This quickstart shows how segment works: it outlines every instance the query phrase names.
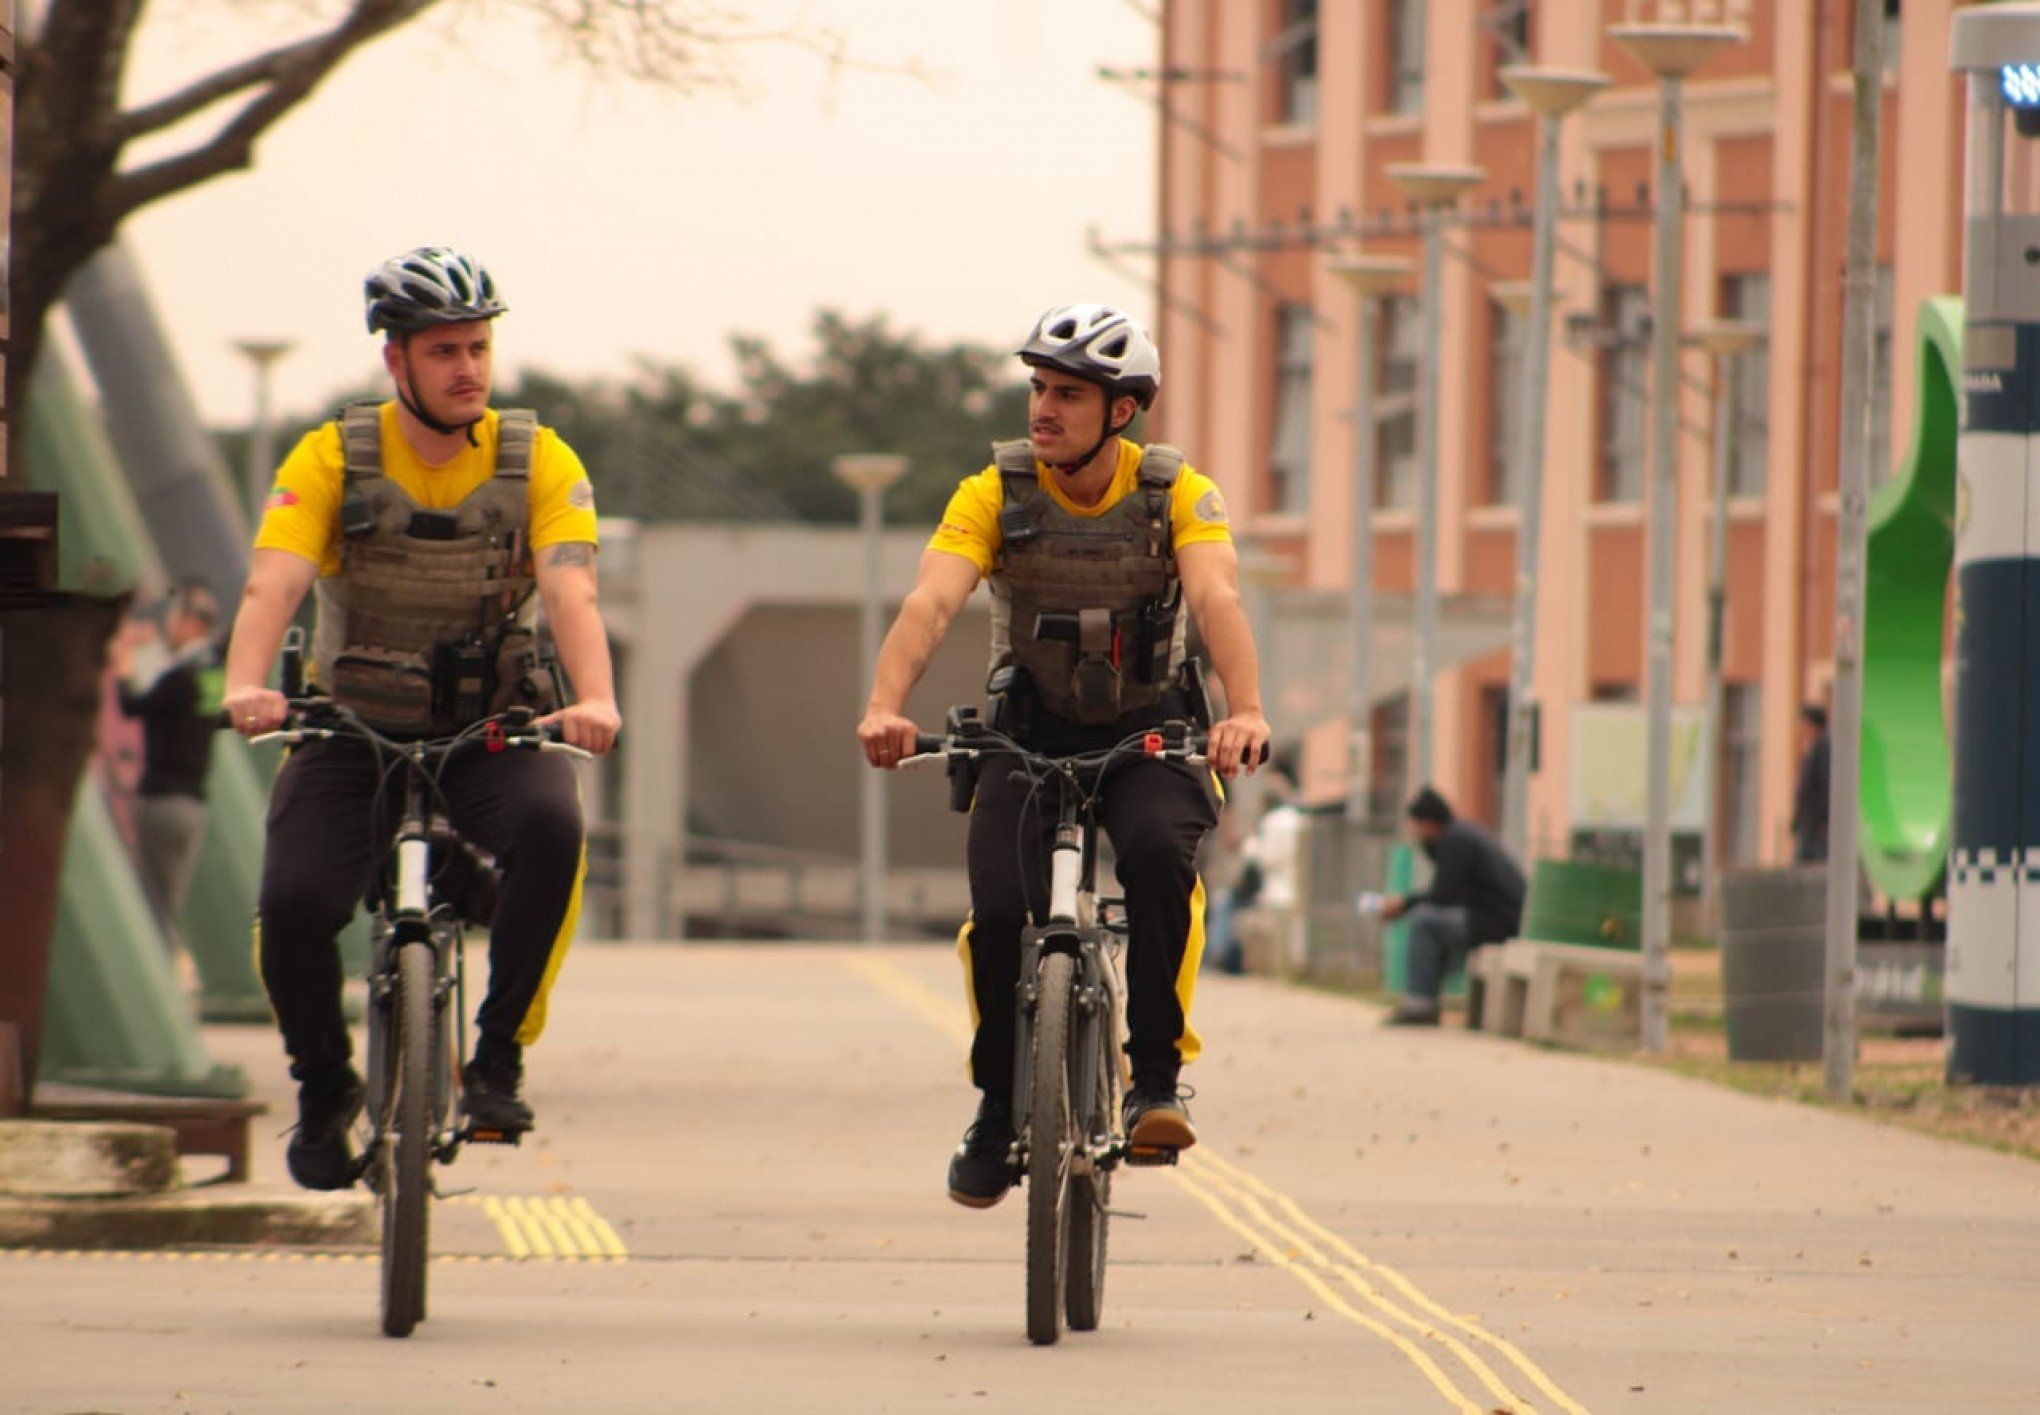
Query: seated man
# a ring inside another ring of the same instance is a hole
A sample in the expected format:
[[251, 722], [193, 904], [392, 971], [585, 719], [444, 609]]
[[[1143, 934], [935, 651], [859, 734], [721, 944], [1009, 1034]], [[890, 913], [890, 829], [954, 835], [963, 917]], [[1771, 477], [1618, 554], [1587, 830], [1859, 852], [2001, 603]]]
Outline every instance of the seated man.
[[1386, 921], [1409, 916], [1409, 949], [1405, 996], [1385, 1020], [1386, 1025], [1433, 1026], [1439, 1022], [1442, 982], [1476, 947], [1510, 939], [1520, 927], [1525, 888], [1523, 873], [1492, 835], [1474, 823], [1457, 819], [1443, 796], [1428, 786], [1421, 788], [1406, 807], [1412, 837], [1433, 863], [1430, 886], [1421, 893], [1385, 896], [1380, 913]]

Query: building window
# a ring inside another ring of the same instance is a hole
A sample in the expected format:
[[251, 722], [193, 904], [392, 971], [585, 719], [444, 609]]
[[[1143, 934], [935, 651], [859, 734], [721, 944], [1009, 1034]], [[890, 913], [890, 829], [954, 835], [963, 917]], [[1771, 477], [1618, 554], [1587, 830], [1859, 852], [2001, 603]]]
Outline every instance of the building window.
[[1490, 97], [1505, 97], [1509, 91], [1499, 76], [1502, 68], [1530, 63], [1531, 0], [1494, 0], [1480, 17], [1479, 24], [1491, 39], [1492, 60], [1488, 77], [1488, 92]]
[[1392, 821], [1401, 818], [1409, 767], [1408, 697], [1401, 694], [1375, 708], [1372, 714], [1373, 772], [1369, 793], [1369, 813], [1375, 820]]
[[1643, 499], [1648, 463], [1647, 401], [1649, 372], [1650, 318], [1648, 293], [1642, 285], [1610, 286], [1603, 295], [1602, 326], [1596, 337], [1600, 346], [1601, 466], [1600, 499], [1607, 502], [1639, 502]]
[[1311, 439], [1311, 397], [1313, 376], [1314, 324], [1311, 310], [1307, 305], [1285, 304], [1277, 308], [1275, 388], [1271, 445], [1268, 508], [1276, 512], [1301, 512], [1307, 509]]
[[1421, 332], [1417, 301], [1414, 296], [1396, 295], [1383, 300], [1381, 327], [1381, 360], [1376, 387], [1377, 467], [1376, 507], [1380, 509], [1413, 509], [1416, 503], [1416, 400]]
[[1281, 0], [1281, 27], [1266, 48], [1276, 67], [1279, 123], [1308, 126], [1316, 122], [1318, 99], [1318, 0]]
[[[1760, 343], [1735, 358], [1732, 404], [1733, 432], [1727, 467], [1728, 494], [1737, 497], [1763, 496], [1767, 485], [1769, 361], [1767, 344]], [[1750, 273], [1725, 277], [1722, 288], [1722, 305], [1727, 318], [1767, 329], [1771, 313], [1770, 282], [1768, 274]]]
[[1425, 0], [1390, 0], [1386, 7], [1388, 30], [1387, 41], [1383, 48], [1388, 66], [1384, 88], [1384, 110], [1397, 114], [1416, 115], [1423, 111], [1425, 71]]
[[1508, 717], [1509, 688], [1505, 685], [1483, 685], [1480, 689], [1480, 723], [1483, 738], [1482, 751], [1488, 788], [1487, 797], [1476, 813], [1479, 818], [1499, 825], [1506, 800]]
[[1757, 683], [1724, 683], [1722, 732], [1723, 738], [1717, 765], [1720, 772], [1723, 863], [1729, 866], [1756, 864], [1760, 851], [1759, 800], [1760, 694]]
[[1498, 300], [1490, 301], [1491, 329], [1490, 366], [1490, 439], [1488, 501], [1492, 504], [1522, 508], [1526, 502], [1528, 461], [1521, 416], [1521, 387], [1528, 320]]
[[1882, 485], [1893, 473], [1892, 397], [1894, 385], [1895, 291], [1895, 270], [1890, 264], [1880, 264], [1877, 268], [1872, 380], [1873, 414], [1869, 455], [1869, 475], [1871, 488]]

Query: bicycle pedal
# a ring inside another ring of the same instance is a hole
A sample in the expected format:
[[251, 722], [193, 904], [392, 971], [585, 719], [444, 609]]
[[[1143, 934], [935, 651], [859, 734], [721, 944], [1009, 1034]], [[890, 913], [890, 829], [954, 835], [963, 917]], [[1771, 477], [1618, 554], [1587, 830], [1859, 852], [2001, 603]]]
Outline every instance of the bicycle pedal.
[[1175, 1148], [1152, 1146], [1128, 1145], [1125, 1161], [1131, 1166], [1147, 1167], [1160, 1166], [1172, 1166], [1178, 1163], [1179, 1151]]
[[470, 1143], [518, 1146], [525, 1131], [521, 1129], [490, 1128], [486, 1129], [471, 1126], [461, 1134], [463, 1140]]

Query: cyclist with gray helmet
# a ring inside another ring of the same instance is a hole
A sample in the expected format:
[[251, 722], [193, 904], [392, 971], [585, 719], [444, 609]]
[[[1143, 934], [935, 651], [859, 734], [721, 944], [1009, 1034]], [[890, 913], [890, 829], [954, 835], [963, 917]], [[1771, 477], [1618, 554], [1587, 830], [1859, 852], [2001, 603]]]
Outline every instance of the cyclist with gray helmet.
[[[957, 613], [983, 578], [991, 590], [993, 723], [1031, 749], [1057, 755], [1103, 750], [1143, 727], [1199, 714], [1200, 684], [1186, 649], [1187, 619], [1194, 619], [1229, 700], [1229, 715], [1210, 725], [1209, 758], [1225, 777], [1253, 768], [1268, 740], [1255, 646], [1239, 599], [1236, 557], [1220, 491], [1171, 447], [1137, 445], [1125, 433], [1160, 390], [1161, 358], [1148, 332], [1123, 312], [1102, 304], [1071, 304], [1046, 311], [1017, 352], [1030, 371], [1029, 437], [995, 445], [993, 464], [961, 482], [922, 558], [917, 580], [881, 648], [858, 737], [871, 766], [887, 769], [914, 752], [917, 727], [903, 706]], [[1142, 759], [1115, 772], [1100, 809], [1128, 909], [1127, 999], [1132, 1080], [1124, 1122], [1135, 1145], [1180, 1151], [1196, 1142], [1177, 1076], [1201, 1045], [1187, 1018], [1202, 945], [1204, 898], [1194, 859], [1218, 809], [1208, 776], [1179, 765]], [[1046, 836], [1056, 817], [1007, 773], [991, 769], [977, 781], [966, 846], [972, 911], [959, 939], [976, 1030], [970, 1061], [981, 1104], [947, 1170], [950, 1197], [972, 1208], [995, 1205], [1012, 1185], [1014, 1022], [1021, 936], [1030, 909], [1046, 899]]]
[[[506, 308], [489, 273], [469, 255], [427, 246], [386, 261], [365, 279], [368, 331], [381, 334], [392, 399], [355, 405], [303, 438], [279, 468], [264, 509], [227, 656], [223, 708], [235, 729], [252, 736], [282, 726], [287, 702], [266, 684], [286, 630], [307, 592], [317, 592], [312, 668], [316, 686], [390, 736], [442, 737], [516, 704], [557, 723], [562, 739], [596, 753], [610, 749], [620, 728], [608, 645], [597, 602], [595, 497], [575, 452], [527, 411], [490, 408], [494, 321]], [[374, 758], [351, 739], [309, 742], [292, 751], [273, 785], [258, 906], [259, 967], [300, 1087], [298, 1125], [286, 1153], [292, 1177], [310, 1189], [346, 1188], [355, 1176], [348, 1131], [363, 1096], [342, 1009], [337, 935], [361, 900], [396, 822]], [[533, 1114], [520, 1095], [523, 1050], [543, 1029], [549, 988], [577, 922], [584, 852], [577, 779], [561, 757], [527, 751], [459, 758], [439, 782], [450, 821], [464, 839], [493, 856], [502, 873], [473, 1059], [464, 1078], [464, 1106], [478, 1128], [528, 1130]], [[539, 603], [577, 700], [563, 705], [535, 634]]]

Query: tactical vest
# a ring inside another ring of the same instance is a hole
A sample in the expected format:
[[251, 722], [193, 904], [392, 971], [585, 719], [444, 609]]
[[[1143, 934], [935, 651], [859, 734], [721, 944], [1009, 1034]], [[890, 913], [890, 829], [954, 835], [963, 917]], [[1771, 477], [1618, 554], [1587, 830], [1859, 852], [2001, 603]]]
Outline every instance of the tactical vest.
[[353, 404], [340, 415], [344, 460], [342, 571], [319, 580], [314, 659], [319, 681], [340, 701], [386, 732], [439, 735], [456, 731], [488, 714], [522, 703], [544, 713], [557, 704], [556, 688], [538, 653], [534, 572], [529, 545], [529, 473], [537, 423], [529, 409], [501, 412], [494, 473], [454, 508], [428, 511], [384, 474], [379, 406]]
[[[1040, 484], [1030, 442], [1020, 439], [994, 443], [995, 465], [1002, 481], [1001, 546], [989, 578], [992, 595], [992, 669], [1013, 665], [1026, 673], [1037, 705], [1066, 720], [1099, 725], [1153, 704], [1175, 686], [1185, 655], [1186, 618], [1179, 612], [1180, 591], [1171, 530], [1171, 493], [1185, 458], [1177, 448], [1159, 444], [1145, 448], [1135, 490], [1098, 517], [1082, 517], [1065, 510]], [[1037, 635], [1038, 615], [1074, 616], [1074, 641]]]

